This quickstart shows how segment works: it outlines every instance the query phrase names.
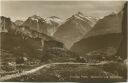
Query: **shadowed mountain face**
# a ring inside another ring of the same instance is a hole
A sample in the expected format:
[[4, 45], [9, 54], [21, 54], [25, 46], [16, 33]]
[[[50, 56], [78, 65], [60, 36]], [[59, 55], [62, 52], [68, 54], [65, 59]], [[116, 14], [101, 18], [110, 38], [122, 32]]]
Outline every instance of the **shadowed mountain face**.
[[1, 16], [0, 19], [0, 32], [9, 32], [10, 31], [11, 32], [17, 28], [15, 24], [12, 22], [11, 22], [10, 18], [7, 18], [3, 16]]
[[17, 33], [22, 35], [26, 37], [35, 38], [41, 38], [43, 40], [48, 40], [46, 41], [51, 40], [53, 39], [53, 38], [43, 33], [39, 33], [38, 31], [32, 30], [31, 31], [30, 27], [24, 26], [20, 26], [16, 29], [16, 33], [15, 31], [16, 35]]
[[[122, 16], [124, 15], [120, 14], [111, 14], [107, 16], [102, 19], [101, 19], [97, 22], [92, 30], [91, 30], [86, 34], [84, 35], [86, 36], [82, 37], [84, 38], [74, 44], [71, 48], [71, 50], [81, 55], [87, 55], [85, 54], [92, 52], [90, 51], [102, 50], [104, 48], [111, 48], [111, 47], [117, 51], [120, 45], [122, 38]], [[112, 54], [110, 55], [114, 55], [116, 53], [115, 51], [111, 51]]]
[[30, 29], [41, 33], [47, 34], [47, 28], [45, 27], [43, 27], [44, 19], [39, 16], [34, 15], [30, 17], [23, 23], [22, 27], [23, 26], [31, 27], [30, 28]]
[[113, 33], [121, 33], [122, 31], [122, 16], [121, 16], [117, 14], [113, 13], [108, 16], [104, 17], [104, 18], [99, 20], [92, 30], [87, 33], [84, 37], [85, 38], [91, 37], [92, 36], [101, 35]]
[[65, 44], [67, 48], [70, 48], [73, 44], [74, 43], [81, 39], [86, 33], [92, 29], [91, 24], [90, 26], [91, 22], [91, 21], [84, 17], [82, 13], [78, 12], [78, 13], [67, 19], [66, 22], [65, 22], [61, 25], [59, 27], [57, 31], [56, 33], [55, 31], [54, 37], [61, 41]]
[[43, 48], [41, 46], [42, 42], [41, 44], [41, 39], [36, 39], [30, 38], [24, 39], [24, 37], [23, 36], [19, 34], [15, 35], [8, 33], [1, 33], [1, 49], [4, 50], [5, 50], [13, 54], [12, 56], [4, 55], [2, 56], [8, 56], [8, 59], [10, 57], [14, 58], [19, 57], [29, 57], [33, 58], [31, 57], [35, 58], [39, 58], [39, 55], [41, 55], [41, 51], [37, 50]]
[[[22, 32], [18, 32], [19, 27], [14, 24], [9, 18], [3, 17], [2, 18], [0, 28], [2, 30], [0, 34], [1, 46], [1, 50], [5, 50], [5, 51], [10, 53], [7, 55], [3, 55], [5, 54], [1, 55], [7, 58], [8, 57], [8, 58], [10, 57], [14, 58], [15, 57], [23, 56], [27, 57], [31, 56], [35, 57], [33, 56], [40, 54], [38, 53], [42, 53], [36, 49], [41, 49], [41, 43], [42, 45], [41, 40], [42, 39], [36, 38], [31, 38], [23, 33]], [[12, 54], [13, 55], [9, 56], [8, 55]]]
[[[10, 19], [5, 17], [1, 17], [1, 22], [0, 27], [1, 31], [0, 35], [1, 45], [1, 50], [5, 50], [5, 52], [9, 52], [9, 54], [3, 54], [2, 56], [6, 57], [7, 58], [11, 57], [14, 58], [21, 56], [22, 57], [28, 57], [41, 59], [39, 58], [42, 57], [43, 48], [44, 44], [44, 41], [54, 41], [50, 43], [53, 44], [55, 43], [53, 42], [57, 42], [57, 41], [53, 38], [43, 33], [39, 33], [39, 32], [34, 30], [27, 26], [17, 26], [11, 22], [11, 20]], [[57, 43], [56, 44], [56, 45], [53, 45], [57, 47], [57, 45]]]
[[124, 61], [125, 58], [127, 61], [127, 44], [126, 46], [127, 42], [127, 31], [128, 33], [127, 28], [127, 3], [125, 3], [123, 10], [124, 11], [120, 11], [118, 15], [121, 15], [119, 16], [123, 15], [122, 26], [122, 37], [123, 35], [122, 40], [120, 46], [117, 53], [116, 54], [116, 55], [121, 57]]
[[105, 48], [109, 47], [113, 47], [116, 51], [117, 50], [120, 44], [121, 40], [121, 34], [117, 33], [113, 33], [111, 34], [101, 35], [95, 36], [80, 40], [79, 42], [75, 43], [71, 49], [73, 51], [82, 55], [84, 55], [89, 52], [96, 50]]

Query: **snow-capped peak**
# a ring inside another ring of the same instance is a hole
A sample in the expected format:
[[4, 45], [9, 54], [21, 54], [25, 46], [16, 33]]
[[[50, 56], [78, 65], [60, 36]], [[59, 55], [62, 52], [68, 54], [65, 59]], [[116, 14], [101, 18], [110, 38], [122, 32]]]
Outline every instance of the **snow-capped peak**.
[[75, 16], [84, 17], [84, 14], [81, 12], [77, 12], [75, 15]]
[[43, 19], [39, 16], [35, 15], [32, 16], [28, 18], [30, 19], [38, 22], [38, 20]]
[[48, 18], [56, 19], [60, 19], [60, 18], [56, 16], [52, 16]]
[[39, 19], [42, 19], [40, 16], [34, 15], [29, 18]]
[[59, 24], [63, 22], [60, 18], [55, 16], [50, 16], [52, 17], [49, 17], [45, 19], [46, 23], [51, 24], [51, 22], [55, 22]]
[[[77, 14], [72, 15], [71, 19], [72, 18], [78, 19], [84, 21], [85, 17], [83, 13], [79, 12], [75, 13]], [[70, 18], [69, 17], [69, 19], [70, 19]]]

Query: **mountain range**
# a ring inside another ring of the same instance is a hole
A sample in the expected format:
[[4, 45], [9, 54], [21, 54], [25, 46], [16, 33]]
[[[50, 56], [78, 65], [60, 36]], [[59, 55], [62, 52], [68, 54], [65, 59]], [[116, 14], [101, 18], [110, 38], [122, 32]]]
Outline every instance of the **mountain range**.
[[[14, 23], [11, 19], [4, 16], [0, 16], [0, 50], [1, 54], [0, 59], [0, 75], [4, 78], [9, 77], [9, 80], [14, 81], [44, 81], [48, 81], [53, 80], [58, 81], [67, 81], [65, 80], [73, 81], [77, 79], [81, 81], [90, 79], [94, 79], [93, 76], [99, 76], [104, 78], [97, 78], [101, 80], [103, 79], [110, 78], [106, 80], [117, 80], [111, 77], [116, 76], [118, 80], [124, 80], [127, 78], [126, 71], [127, 70], [125, 62], [127, 57], [126, 54], [127, 49], [126, 42], [127, 44], [126, 31], [127, 25], [126, 16], [126, 7], [117, 13], [112, 13], [102, 18], [98, 18], [86, 16], [80, 12], [74, 14], [65, 20], [63, 20], [57, 16], [53, 16], [45, 18], [35, 15], [29, 17], [24, 21], [20, 20], [16, 20]], [[13, 74], [11, 76], [15, 77], [11, 79], [9, 74]], [[18, 78], [17, 75], [21, 75]], [[34, 73], [29, 73], [32, 71]], [[27, 73], [23, 75], [22, 73]], [[117, 77], [122, 77], [120, 79]], [[75, 79], [74, 77], [75, 74]]]
[[2, 56], [3, 60], [7, 58], [14, 58], [23, 57], [39, 59], [44, 55], [42, 53], [44, 48], [43, 45], [44, 47], [44, 42], [47, 41], [56, 42], [56, 45], [54, 46], [57, 46], [57, 41], [53, 38], [43, 33], [39, 33], [38, 31], [34, 30], [27, 26], [18, 26], [13, 22], [9, 19], [11, 18], [7, 18], [3, 16], [1, 17], [0, 18], [1, 22], [0, 23], [1, 32], [0, 36], [1, 46]]
[[28, 17], [28, 19], [21, 25], [24, 26], [30, 27], [31, 30], [37, 31], [37, 32], [46, 34], [50, 36], [52, 36], [56, 31], [59, 25], [63, 22], [59, 17], [53, 16], [49, 17], [45, 19], [40, 17], [41, 16], [34, 15], [30, 17]]
[[[116, 14], [114, 13], [113, 13], [97, 21], [97, 22], [91, 30], [85, 34], [81, 40], [75, 43], [74, 44], [71, 48], [72, 51], [84, 56], [88, 55], [92, 55], [107, 56], [115, 56], [115, 55], [117, 52], [121, 44], [122, 38], [123, 37], [122, 32], [122, 25], [123, 17], [123, 13], [120, 13], [120, 12]], [[124, 12], [122, 9], [121, 12]], [[104, 48], [104, 52], [103, 50]], [[96, 53], [93, 53], [94, 52]]]
[[54, 37], [59, 40], [63, 42], [66, 46], [68, 49], [76, 42], [80, 40], [85, 34], [93, 28], [92, 26], [95, 25], [92, 23], [95, 23], [91, 21], [80, 12], [77, 13], [73, 15], [69, 18], [62, 24], [59, 26], [58, 30], [54, 33]]
[[96, 22], [97, 22], [98, 18], [96, 18], [85, 16], [80, 12], [79, 12], [73, 15], [69, 18], [66, 20], [65, 21], [58, 17], [54, 16], [49, 17], [45, 18], [40, 17], [40, 16], [35, 15], [28, 17], [25, 21], [19, 20], [14, 21], [16, 22], [11, 22], [15, 25], [13, 26], [19, 27], [16, 30], [16, 31], [21, 32], [30, 36], [35, 35], [31, 33], [33, 32], [37, 32], [41, 34], [46, 34], [44, 35], [50, 36], [64, 43], [66, 47], [67, 48], [69, 49], [73, 44], [81, 39], [88, 31], [92, 29]]
[[[16, 20], [18, 21], [12, 22], [11, 19], [3, 16], [0, 17], [0, 28], [2, 44], [2, 49], [12, 52], [22, 53], [19, 55], [37, 55], [36, 54], [42, 55], [43, 47], [43, 46], [47, 46], [43, 43], [46, 41], [51, 41], [53, 45], [53, 46], [58, 47], [60, 43], [65, 45], [63, 47], [67, 49], [70, 49], [71, 51], [84, 56], [84, 55], [89, 54], [94, 54], [94, 52], [99, 52], [108, 53], [108, 50], [110, 54], [106, 54], [109, 55], [114, 55], [117, 51], [119, 48], [121, 42], [122, 36], [122, 19], [123, 15], [120, 11], [118, 14], [113, 13], [103, 18], [98, 20], [97, 18], [89, 17], [86, 16], [80, 12], [74, 14], [70, 17], [64, 21], [58, 17], [54, 16], [53, 16], [46, 18], [45, 19], [39, 16], [35, 15], [29, 17], [24, 21]], [[32, 49], [33, 50], [32, 54], [31, 53]], [[27, 53], [23, 53], [23, 51], [25, 52]], [[57, 42], [59, 43], [55, 43], [56, 42]]]

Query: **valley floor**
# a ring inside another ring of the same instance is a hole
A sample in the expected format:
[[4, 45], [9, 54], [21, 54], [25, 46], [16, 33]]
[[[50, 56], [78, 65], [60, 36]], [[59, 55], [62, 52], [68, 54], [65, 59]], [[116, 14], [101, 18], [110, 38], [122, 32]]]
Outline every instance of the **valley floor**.
[[[12, 75], [7, 75], [0, 78], [0, 81], [36, 81], [39, 80], [39, 81], [47, 81], [46, 79], [44, 80], [44, 78], [48, 78], [52, 80], [54, 80], [57, 81], [57, 79], [55, 79], [55, 76], [60, 79], [59, 80], [63, 81], [62, 80], [66, 80], [68, 78], [68, 81], [69, 79], [74, 79], [74, 78], [71, 78], [72, 76], [75, 77], [75, 79], [77, 78], [77, 79], [81, 79], [82, 80], [81, 77], [79, 78], [79, 75], [78, 74], [82, 72], [85, 73], [85, 76], [82, 76], [85, 77], [87, 72], [93, 73], [92, 72], [90, 72], [90, 70], [93, 71], [93, 68], [90, 68], [90, 66], [93, 66], [97, 68], [96, 66], [100, 66], [106, 64], [107, 62], [100, 62], [100, 63], [74, 63], [74, 62], [64, 62], [64, 63], [49, 63], [49, 64], [45, 64], [35, 68], [34, 68], [28, 71], [24, 71], [20, 73], [12, 74]], [[103, 73], [108, 76], [108, 72], [103, 71]], [[69, 78], [67, 75], [70, 73], [73, 74], [73, 75], [71, 75]], [[122, 77], [119, 76], [117, 76], [119, 79], [122, 79]], [[63, 73], [63, 74], [60, 75], [60, 74], [58, 74], [58, 71], [59, 71], [59, 73]], [[67, 71], [70, 71], [68, 74], [66, 74], [67, 73]], [[94, 72], [97, 72], [97, 70], [95, 69], [94, 70], [96, 70], [96, 71], [93, 72], [94, 73]], [[74, 75], [76, 72], [77, 76], [76, 75]], [[77, 69], [77, 70], [74, 70], [74, 69]], [[106, 77], [103, 77], [103, 78], [106, 78]], [[62, 68], [61, 70], [60, 68]], [[72, 71], [74, 72], [72, 73]], [[64, 71], [65, 73], [63, 73]], [[64, 74], [66, 74], [65, 76]], [[100, 74], [98, 74], [100, 76]], [[101, 74], [102, 77], [102, 74]], [[83, 68], [83, 67], [85, 67]], [[89, 71], [88, 70], [89, 69]], [[50, 76], [48, 77], [48, 76]], [[56, 66], [56, 67], [55, 66]], [[53, 69], [52, 68], [53, 68]], [[90, 69], [89, 68], [90, 68]], [[83, 69], [83, 70], [82, 69]], [[78, 72], [77, 72], [78, 71]], [[56, 73], [55, 72], [56, 72]], [[101, 73], [101, 72], [100, 72]], [[94, 75], [95, 76], [95, 75]], [[104, 75], [103, 75], [104, 76]], [[109, 76], [110, 77], [110, 76]], [[43, 78], [43, 79], [42, 78]], [[42, 79], [42, 80], [41, 80]], [[49, 81], [49, 80], [48, 81]]]

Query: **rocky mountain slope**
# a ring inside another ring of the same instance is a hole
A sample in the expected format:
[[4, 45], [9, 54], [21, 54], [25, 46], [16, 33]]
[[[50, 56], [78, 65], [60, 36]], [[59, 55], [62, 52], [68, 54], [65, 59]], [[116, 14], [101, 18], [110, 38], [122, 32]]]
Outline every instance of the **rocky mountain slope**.
[[28, 17], [28, 19], [21, 25], [24, 26], [30, 27], [30, 29], [41, 33], [47, 34], [47, 29], [48, 28], [44, 27], [43, 26], [45, 20], [39, 16], [35, 15], [34, 15], [30, 17]]
[[59, 26], [63, 23], [63, 20], [58, 17], [54, 16], [52, 16], [45, 19], [45, 27], [47, 27], [48, 35], [53, 36], [53, 34], [57, 31]]
[[10, 19], [5, 17], [1, 17], [1, 22], [0, 27], [1, 31], [0, 35], [1, 45], [1, 50], [4, 50], [11, 54], [8, 54], [4, 52], [3, 51], [2, 57], [3, 59], [10, 58], [10, 57], [13, 58], [23, 57], [32, 58], [41, 59], [38, 57], [42, 57], [43, 48], [45, 40], [46, 41], [51, 41], [51, 44], [55, 44], [53, 43], [56, 42], [55, 46], [57, 47], [57, 42], [59, 41], [57, 41], [53, 38], [43, 33], [39, 33], [39, 32], [32, 29], [29, 28], [31, 27], [25, 26], [16, 26]]
[[20, 26], [25, 22], [21, 20], [16, 20], [14, 23], [18, 26]]
[[21, 25], [24, 26], [30, 27], [31, 30], [37, 31], [37, 32], [46, 34], [50, 36], [51, 36], [55, 33], [58, 28], [58, 27], [62, 22], [63, 21], [59, 18], [55, 16], [52, 16], [45, 19], [40, 17], [41, 16], [34, 15], [30, 17]]
[[[38, 49], [41, 48], [41, 42], [40, 40], [42, 39], [35, 38], [35, 39], [22, 35], [24, 33], [18, 33], [17, 31], [19, 27], [13, 25], [16, 25], [14, 24], [13, 23], [9, 18], [3, 17], [2, 18], [2, 22], [0, 26], [3, 26], [1, 27], [0, 28], [3, 30], [5, 30], [1, 32], [0, 37], [1, 37], [0, 41], [1, 39], [1, 50], [5, 50], [11, 53], [13, 55], [5, 58], [14, 57], [24, 56], [28, 57], [30, 55], [37, 55], [37, 47]], [[3, 55], [1, 56], [5, 56], [7, 55]], [[6, 30], [6, 33], [5, 31]]]
[[0, 32], [10, 32], [16, 29], [17, 28], [15, 24], [12, 22], [11, 23], [11, 19], [3, 16], [0, 16]]
[[93, 23], [85, 17], [81, 12], [79, 12], [73, 15], [69, 18], [61, 25], [59, 27], [57, 31], [55, 32], [54, 37], [59, 40], [63, 42], [66, 46], [68, 48], [70, 48], [73, 44], [74, 43], [80, 40], [86, 33], [92, 29], [91, 24]]
[[[99, 56], [102, 55], [100, 56], [108, 55], [108, 56], [110, 55], [111, 56], [115, 54], [117, 51], [120, 45], [122, 38], [122, 20], [123, 14], [113, 14], [113, 13], [109, 15], [104, 17], [104, 18], [99, 20], [95, 25], [93, 29], [88, 32], [88, 33], [84, 35], [83, 39], [82, 39], [74, 44], [71, 48], [71, 50], [81, 55], [82, 56], [84, 56], [89, 53], [92, 54], [94, 53], [90, 53], [97, 50], [98, 50], [97, 52]], [[107, 49], [105, 48], [114, 48], [112, 49], [110, 54], [105, 54], [107, 53]], [[106, 49], [106, 53], [105, 51], [103, 54], [102, 49]], [[100, 50], [102, 51], [99, 51]], [[115, 51], [116, 49], [116, 52]]]
[[120, 56], [123, 60], [125, 59], [127, 63], [127, 44], [126, 46], [127, 42], [127, 3], [125, 3], [123, 10], [119, 12], [120, 17], [123, 13], [122, 27], [122, 40], [119, 48], [117, 54], [116, 52], [116, 56]]

